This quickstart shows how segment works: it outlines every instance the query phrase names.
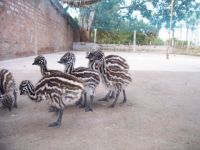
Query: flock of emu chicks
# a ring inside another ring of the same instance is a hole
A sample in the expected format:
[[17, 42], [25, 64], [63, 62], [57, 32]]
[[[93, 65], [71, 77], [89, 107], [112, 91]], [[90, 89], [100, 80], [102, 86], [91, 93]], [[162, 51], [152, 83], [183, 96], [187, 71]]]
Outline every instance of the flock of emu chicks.
[[[103, 52], [99, 50], [88, 53], [86, 57], [89, 60], [88, 67], [82, 67], [74, 68], [75, 62], [75, 55], [71, 52], [67, 52], [57, 63], [63, 64], [65, 68], [64, 72], [56, 70], [49, 70], [47, 67], [47, 62], [44, 56], [37, 56], [34, 61], [32, 65], [37, 65], [41, 68], [42, 79], [34, 86], [32, 82], [28, 80], [23, 80], [20, 84], [19, 88], [20, 92], [20, 95], [27, 95], [32, 101], [39, 102], [43, 100], [48, 100], [52, 103], [49, 108], [49, 112], [56, 112], [58, 115], [57, 121], [50, 124], [49, 123], [49, 127], [60, 127], [64, 108], [65, 106], [69, 105], [69, 103], [73, 104], [80, 105], [85, 108], [85, 111], [92, 111], [92, 103], [94, 98], [94, 94], [96, 89], [100, 82], [100, 79], [109, 91], [105, 97], [99, 100], [102, 101], [107, 101], [111, 98], [115, 98], [113, 102], [109, 107], [114, 107], [122, 90], [123, 93], [123, 99], [122, 103], [125, 103], [127, 101], [125, 89], [132, 79], [129, 73], [129, 66], [126, 60], [119, 56], [115, 55], [111, 55], [105, 56]], [[15, 81], [11, 73], [7, 69], [2, 69], [0, 72], [0, 101], [3, 107], [11, 110], [13, 106], [17, 108], [17, 92]], [[87, 96], [89, 96], [89, 101], [87, 100]]]

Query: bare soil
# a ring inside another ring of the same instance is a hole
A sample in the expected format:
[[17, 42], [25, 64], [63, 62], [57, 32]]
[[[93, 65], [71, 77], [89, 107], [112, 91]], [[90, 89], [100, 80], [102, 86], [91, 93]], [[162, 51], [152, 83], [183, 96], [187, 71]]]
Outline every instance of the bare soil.
[[[48, 123], [55, 121], [56, 115], [52, 113], [48, 113], [48, 106], [45, 102], [37, 103], [32, 102], [28, 97], [18, 95], [18, 104], [19, 108], [11, 111], [0, 110], [0, 150], [46, 150], [94, 150], [150, 150], [154, 149], [167, 150], [199, 150], [200, 148], [200, 90], [200, 73], [190, 72], [169, 72], [147, 71], [135, 71], [133, 74], [133, 81], [127, 89], [128, 102], [123, 105], [117, 104], [115, 108], [107, 108], [110, 103], [96, 101], [107, 93], [105, 89], [101, 84], [97, 90], [93, 108], [94, 112], [84, 112], [84, 110], [74, 106], [70, 106], [65, 109], [61, 128], [51, 128], [47, 127]], [[22, 73], [18, 71], [14, 72], [18, 85], [23, 78], [36, 80], [40, 77], [38, 72], [32, 72]], [[118, 100], [121, 101], [122, 97]]]

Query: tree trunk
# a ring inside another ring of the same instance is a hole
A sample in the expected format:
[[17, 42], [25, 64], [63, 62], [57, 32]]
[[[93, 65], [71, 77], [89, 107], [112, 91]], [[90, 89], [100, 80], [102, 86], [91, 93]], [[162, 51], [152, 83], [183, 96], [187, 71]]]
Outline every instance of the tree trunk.
[[90, 42], [91, 38], [91, 30], [84, 30], [82, 27], [81, 29], [80, 32], [81, 30], [80, 34], [80, 38], [81, 42]]
[[81, 14], [80, 16], [81, 32], [80, 37], [81, 35], [81, 42], [90, 42], [91, 40], [91, 29], [95, 14], [95, 11], [91, 11], [89, 15], [90, 16], [85, 16], [85, 14]]

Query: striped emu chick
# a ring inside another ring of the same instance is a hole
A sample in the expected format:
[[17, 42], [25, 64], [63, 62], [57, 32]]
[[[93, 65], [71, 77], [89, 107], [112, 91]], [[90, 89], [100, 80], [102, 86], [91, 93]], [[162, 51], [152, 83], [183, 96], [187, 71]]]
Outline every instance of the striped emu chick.
[[53, 74], [51, 75], [47, 75], [42, 78], [36, 85], [34, 88], [34, 86], [30, 81], [26, 80], [22, 81], [19, 87], [20, 91], [20, 95], [28, 95], [30, 99], [36, 102], [40, 102], [45, 99], [50, 100], [52, 107], [53, 105], [56, 109], [57, 107], [58, 116], [57, 121], [50, 124], [49, 123], [49, 127], [60, 127], [63, 113], [63, 110], [65, 106], [69, 105], [69, 103], [74, 103], [78, 100], [79, 100], [82, 94], [83, 90], [83, 82], [77, 78], [73, 76], [65, 74]]
[[[38, 65], [40, 68], [42, 76], [44, 76], [54, 74], [62, 74], [64, 73], [58, 70], [49, 70], [47, 67], [47, 61], [45, 57], [41, 55], [40, 55], [35, 58], [33, 63], [31, 64], [34, 65]], [[49, 108], [49, 112], [56, 112], [57, 109], [53, 106], [50, 106]]]
[[125, 103], [127, 100], [126, 96], [125, 89], [132, 80], [130, 75], [127, 70], [121, 69], [114, 66], [115, 67], [110, 66], [106, 63], [104, 53], [101, 51], [95, 51], [94, 55], [90, 58], [91, 61], [95, 61], [95, 62], [98, 66], [99, 73], [100, 73], [103, 84], [111, 91], [115, 91], [115, 99], [113, 103], [108, 107], [114, 107], [118, 99], [120, 93], [123, 91], [123, 94], [124, 98], [122, 102], [123, 103]]
[[1, 71], [0, 69], [0, 101], [2, 104], [4, 108], [8, 108], [11, 112], [13, 106], [14, 107], [17, 108], [17, 93], [15, 81], [13, 75], [7, 70], [6, 69], [2, 69]]
[[[107, 55], [109, 56], [105, 56], [105, 63], [108, 69], [108, 67], [111, 67], [113, 69], [122, 69], [127, 71], [129, 70], [129, 66], [126, 60], [120, 56], [116, 55]], [[89, 59], [88, 66], [88, 67], [93, 69], [95, 70], [99, 70], [99, 66], [98, 66], [99, 64], [94, 60], [93, 59], [98, 52], [100, 53], [102, 51], [96, 50], [98, 51], [92, 51], [86, 54], [88, 55], [85, 57]], [[110, 90], [106, 95], [104, 98], [100, 99], [100, 101], [108, 101], [109, 98], [114, 98], [114, 91], [112, 91]]]
[[[85, 111], [92, 111], [91, 105], [92, 105], [94, 97], [94, 95], [96, 88], [99, 84], [100, 82], [100, 78], [98, 72], [94, 70], [89, 68], [83, 67], [74, 68], [75, 62], [75, 57], [74, 53], [70, 52], [68, 52], [59, 60], [59, 64], [60, 63], [64, 65], [65, 65], [65, 72], [77, 77], [84, 81], [85, 89], [84, 97], [84, 101]], [[90, 97], [90, 101], [88, 104], [87, 99], [87, 95], [91, 96]]]
[[[129, 70], [129, 66], [126, 60], [120, 56], [116, 55], [107, 55], [109, 56], [105, 56], [105, 62], [107, 66], [108, 67], [117, 68], [121, 69], [129, 71], [127, 70]], [[99, 50], [97, 51], [92, 51], [86, 54], [88, 55], [85, 57], [89, 59], [88, 67], [95, 70], [99, 70], [97, 69], [99, 68], [97, 63], [95, 62], [97, 61], [92, 60], [92, 59], [97, 52], [101, 52]]]
[[61, 71], [55, 70], [49, 70], [47, 67], [47, 62], [44, 56], [40, 55], [41, 56], [37, 56], [34, 60], [33, 64], [31, 65], [38, 65], [40, 68], [42, 76], [49, 75], [55, 73], [63, 73]]

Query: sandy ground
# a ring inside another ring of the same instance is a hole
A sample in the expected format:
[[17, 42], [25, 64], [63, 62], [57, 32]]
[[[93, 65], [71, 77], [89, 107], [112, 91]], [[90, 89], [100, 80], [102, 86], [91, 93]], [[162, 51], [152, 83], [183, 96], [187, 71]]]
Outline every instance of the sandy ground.
[[[84, 110], [74, 106], [67, 107], [64, 112], [62, 124], [61, 128], [51, 128], [47, 127], [48, 123], [53, 122], [56, 118], [55, 114], [47, 112], [48, 106], [45, 102], [37, 103], [32, 102], [28, 97], [18, 95], [18, 104], [19, 108], [11, 111], [0, 110], [0, 150], [80, 150], [200, 150], [200, 107], [200, 57], [178, 56], [171, 56], [170, 60], [166, 60], [164, 54], [146, 54], [124, 53], [115, 53], [127, 59], [131, 67], [133, 81], [127, 89], [128, 102], [123, 105], [117, 104], [115, 108], [106, 108], [111, 103], [102, 102], [98, 102], [97, 99], [105, 95], [106, 91], [102, 85], [99, 86], [96, 93], [93, 112], [84, 112]], [[28, 79], [36, 83], [41, 77], [38, 67], [31, 65], [34, 57], [27, 57], [25, 58], [15, 59], [4, 61], [0, 61], [0, 68], [8, 68], [14, 75], [18, 86], [22, 79]], [[55, 62], [65, 53], [58, 53], [45, 55], [48, 61], [48, 68], [63, 70], [63, 66]], [[80, 52], [76, 52], [77, 60], [76, 66], [86, 66], [88, 61], [84, 58], [85, 54]]]

